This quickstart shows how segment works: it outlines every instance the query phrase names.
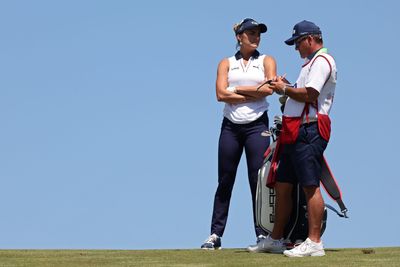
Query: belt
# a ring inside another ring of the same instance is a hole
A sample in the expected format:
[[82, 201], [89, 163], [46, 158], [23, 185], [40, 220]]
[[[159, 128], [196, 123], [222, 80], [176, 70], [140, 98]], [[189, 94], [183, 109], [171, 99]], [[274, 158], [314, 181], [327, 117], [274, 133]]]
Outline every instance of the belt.
[[302, 123], [303, 124], [309, 124], [314, 123], [318, 121], [318, 118], [314, 117], [312, 117], [308, 119], [308, 122], [306, 118], [303, 118]]

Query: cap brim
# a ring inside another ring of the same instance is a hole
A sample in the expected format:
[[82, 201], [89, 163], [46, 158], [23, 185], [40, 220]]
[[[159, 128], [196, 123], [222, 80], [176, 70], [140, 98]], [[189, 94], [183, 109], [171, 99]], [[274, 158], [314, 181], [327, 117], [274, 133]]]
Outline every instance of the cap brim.
[[236, 34], [240, 34], [242, 33], [246, 30], [257, 28], [260, 30], [260, 33], [264, 33], [267, 32], [267, 26], [265, 24], [261, 23], [257, 25], [253, 25], [249, 27], [246, 27], [242, 28], [235, 32]]
[[267, 26], [265, 24], [261, 23], [257, 26], [259, 26], [260, 32], [260, 33], [264, 33], [267, 32]]
[[290, 46], [294, 45], [295, 41], [301, 36], [292, 36], [292, 37], [286, 40], [285, 43]]
[[301, 37], [308, 35], [315, 34], [321, 34], [321, 31], [316, 31], [314, 32], [307, 32], [301, 33], [301, 34], [297, 36], [293, 36], [285, 41], [286, 44], [290, 46], [294, 45], [296, 40], [300, 38]]

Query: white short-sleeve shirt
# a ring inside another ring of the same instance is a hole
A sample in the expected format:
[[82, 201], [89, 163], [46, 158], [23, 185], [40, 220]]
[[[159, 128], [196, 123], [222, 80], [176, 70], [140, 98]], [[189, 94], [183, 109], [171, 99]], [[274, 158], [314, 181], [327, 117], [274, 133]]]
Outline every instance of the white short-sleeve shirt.
[[[319, 92], [318, 101], [318, 112], [311, 104], [309, 111], [309, 118], [317, 119], [317, 113], [328, 115], [331, 109], [335, 92], [337, 73], [335, 61], [333, 57], [328, 54], [323, 52], [324, 53], [316, 53], [313, 58], [303, 65], [295, 85], [298, 88], [311, 87]], [[304, 108], [305, 103], [297, 101], [289, 97], [286, 102], [284, 111], [284, 115], [290, 117], [296, 117], [300, 116]]]

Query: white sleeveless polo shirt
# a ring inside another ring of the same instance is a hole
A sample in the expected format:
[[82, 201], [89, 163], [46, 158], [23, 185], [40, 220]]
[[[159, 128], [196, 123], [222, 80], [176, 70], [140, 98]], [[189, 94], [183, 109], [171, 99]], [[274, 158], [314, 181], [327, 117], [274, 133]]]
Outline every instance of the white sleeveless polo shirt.
[[[247, 65], [244, 65], [242, 56], [239, 51], [233, 56], [229, 58], [229, 66], [228, 79], [229, 87], [242, 86], [251, 86], [261, 84], [265, 79], [264, 67], [263, 62], [266, 55], [260, 55], [259, 51], [255, 51], [248, 61]], [[256, 101], [234, 104], [225, 103], [223, 115], [233, 123], [244, 124], [254, 121], [260, 117], [267, 110], [269, 105], [265, 98]]]

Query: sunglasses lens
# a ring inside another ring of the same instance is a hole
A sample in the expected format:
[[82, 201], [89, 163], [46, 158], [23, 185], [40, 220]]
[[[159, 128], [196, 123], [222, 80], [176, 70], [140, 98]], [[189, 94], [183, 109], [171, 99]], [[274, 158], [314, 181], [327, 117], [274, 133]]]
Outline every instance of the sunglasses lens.
[[301, 42], [307, 38], [309, 36], [305, 36], [298, 38], [295, 42], [295, 47], [297, 48]]

